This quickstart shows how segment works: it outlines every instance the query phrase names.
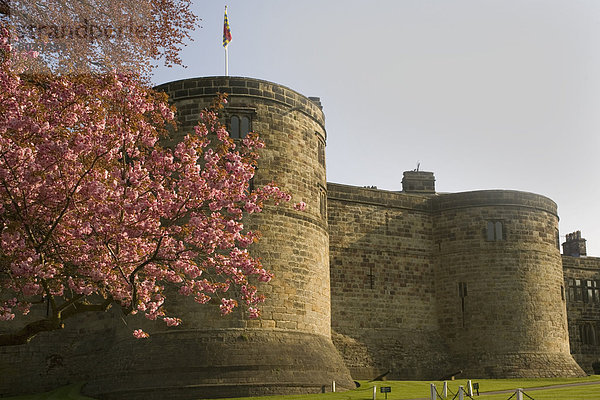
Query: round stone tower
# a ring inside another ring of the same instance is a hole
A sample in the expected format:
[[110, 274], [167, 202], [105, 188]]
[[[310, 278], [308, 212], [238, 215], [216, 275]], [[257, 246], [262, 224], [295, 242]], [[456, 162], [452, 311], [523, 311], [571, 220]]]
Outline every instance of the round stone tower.
[[264, 211], [246, 220], [244, 225], [261, 232], [261, 240], [250, 248], [253, 255], [261, 258], [264, 266], [276, 275], [273, 280], [259, 288], [268, 298], [261, 306], [261, 319], [250, 321], [242, 310], [221, 318], [217, 306], [200, 306], [179, 298], [168, 307], [183, 318], [184, 324], [176, 329], [155, 328], [148, 340], [134, 341], [129, 333], [120, 335], [107, 358], [107, 368], [86, 386], [85, 392], [106, 399], [178, 399], [302, 393], [330, 392], [333, 380], [340, 390], [354, 387], [349, 373], [331, 341], [329, 265], [326, 209], [325, 138], [324, 116], [318, 99], [305, 97], [283, 86], [262, 80], [234, 77], [208, 77], [171, 82], [156, 88], [168, 93], [178, 111], [179, 135], [190, 132], [197, 122], [199, 113], [213, 101], [217, 92], [229, 94], [228, 103], [222, 114], [232, 137], [243, 137], [249, 130], [257, 132], [267, 145], [261, 151], [257, 172], [253, 182], [255, 187], [274, 181], [293, 196], [293, 200], [308, 203], [304, 212], [295, 211], [290, 205], [264, 207]]
[[433, 228], [437, 257], [436, 292], [440, 329], [447, 341], [453, 366], [469, 377], [488, 378], [575, 376], [583, 376], [583, 372], [570, 355], [561, 259], [558, 244], [558, 221], [556, 204], [548, 198], [535, 194], [515, 191], [493, 190], [440, 195], [433, 200], [434, 223]]

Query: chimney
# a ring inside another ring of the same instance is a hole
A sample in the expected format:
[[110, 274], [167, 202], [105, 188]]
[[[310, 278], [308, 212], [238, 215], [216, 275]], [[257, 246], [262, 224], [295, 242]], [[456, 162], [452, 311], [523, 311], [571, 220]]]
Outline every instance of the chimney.
[[566, 241], [562, 244], [563, 248], [563, 255], [576, 257], [583, 256], [587, 256], [586, 247], [586, 240], [581, 237], [581, 231], [577, 231], [566, 235]]
[[403, 192], [409, 193], [428, 194], [435, 194], [435, 180], [433, 172], [428, 172], [415, 170], [413, 171], [404, 171], [403, 176], [402, 182]]

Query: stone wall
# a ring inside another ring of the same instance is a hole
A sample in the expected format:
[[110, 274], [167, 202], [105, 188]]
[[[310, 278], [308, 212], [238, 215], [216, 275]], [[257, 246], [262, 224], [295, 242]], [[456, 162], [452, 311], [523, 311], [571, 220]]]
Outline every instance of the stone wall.
[[368, 379], [390, 370], [389, 379], [434, 379], [449, 373], [445, 345], [440, 337], [435, 304], [432, 226], [427, 196], [389, 192], [329, 183], [328, 188], [328, 216], [330, 232], [330, 248], [332, 292], [332, 330], [352, 340], [337, 339], [336, 344], [343, 355], [355, 379]]
[[[253, 183], [255, 187], [274, 181], [293, 196], [293, 201], [307, 202], [307, 211], [295, 211], [290, 204], [277, 206], [265, 205], [263, 212], [245, 217], [246, 229], [261, 231], [261, 240], [249, 248], [276, 277], [260, 288], [267, 296], [267, 301], [261, 305], [262, 315], [259, 320], [249, 320], [241, 310], [229, 318], [222, 318], [212, 310], [183, 303], [176, 308], [184, 314], [185, 325], [155, 337], [156, 344], [147, 348], [160, 355], [161, 349], [170, 348], [175, 356], [157, 369], [148, 369], [148, 363], [124, 364], [87, 385], [86, 392], [93, 394], [98, 393], [107, 398], [146, 398], [150, 395], [161, 397], [167, 391], [172, 399], [172, 386], [192, 386], [197, 389], [182, 390], [181, 396], [216, 396], [218, 392], [236, 396], [247, 395], [319, 392], [325, 383], [329, 387], [334, 379], [340, 389], [349, 389], [354, 386], [349, 373], [331, 342], [329, 262], [327, 222], [323, 211], [326, 188], [324, 156], [325, 133], [323, 112], [317, 103], [281, 85], [249, 78], [213, 77], [172, 82], [157, 88], [165, 91], [179, 110], [180, 132], [184, 133], [192, 130], [202, 109], [213, 101], [217, 92], [229, 94], [228, 101], [223, 113], [223, 122], [234, 132], [233, 118], [247, 119], [250, 129], [259, 133], [266, 146], [260, 152], [259, 164]], [[118, 359], [121, 353], [129, 351], [133, 341], [127, 340], [119, 343], [109, 357]], [[153, 377], [159, 374], [164, 375], [164, 387], [154, 387]], [[114, 384], [115, 375], [124, 380], [123, 384]], [[218, 385], [219, 391], [208, 390], [212, 385]], [[141, 348], [136, 353], [147, 353]], [[188, 372], [199, 368], [198, 373]]]
[[[331, 342], [329, 259], [329, 245], [325, 207], [326, 189], [324, 152], [326, 136], [323, 113], [319, 104], [281, 85], [249, 78], [213, 77], [172, 82], [156, 88], [167, 92], [178, 109], [179, 129], [173, 134], [174, 142], [192, 130], [202, 109], [213, 101], [217, 92], [230, 94], [222, 121], [233, 129], [232, 118], [245, 119], [251, 129], [258, 132], [265, 143], [253, 183], [255, 187], [274, 181], [293, 196], [293, 201], [305, 201], [308, 206], [305, 212], [295, 211], [290, 203], [279, 206], [265, 205], [264, 212], [244, 219], [246, 228], [261, 231], [261, 240], [249, 248], [254, 256], [260, 257], [264, 266], [275, 274], [273, 281], [258, 288], [269, 298], [261, 307], [263, 317], [253, 321], [241, 310], [223, 318], [219, 314], [217, 305], [199, 306], [189, 299], [173, 298], [165, 305], [173, 314], [181, 316], [184, 322], [181, 326], [167, 329], [164, 325], [134, 318], [126, 321], [151, 333], [151, 338], [143, 341], [133, 339], [130, 328], [117, 321], [94, 346], [98, 357], [88, 357], [83, 373], [74, 368], [63, 368], [61, 373], [46, 373], [40, 360], [51, 360], [55, 350], [63, 356], [63, 365], [81, 365], [72, 360], [80, 354], [64, 347], [60, 333], [39, 338], [40, 344], [7, 351], [0, 359], [0, 370], [9, 370], [16, 359], [22, 365], [31, 365], [34, 378], [28, 386], [26, 374], [14, 374], [16, 381], [1, 379], [0, 393], [19, 393], [34, 392], [83, 379], [88, 381], [83, 393], [102, 399], [151, 399], [256, 395], [265, 394], [317, 393], [324, 389], [331, 390], [331, 382], [335, 380], [339, 390], [354, 388], [350, 374]], [[87, 337], [99, 337], [96, 325], [87, 326], [74, 323], [70, 329]], [[83, 346], [75, 341], [67, 341], [72, 345]]]
[[[223, 122], [229, 125], [229, 119], [234, 115], [248, 116], [251, 120], [251, 129], [259, 133], [266, 146], [260, 152], [259, 164], [254, 180], [255, 188], [273, 181], [285, 190], [292, 194], [294, 202], [303, 201], [308, 204], [305, 212], [294, 211], [290, 204], [278, 206], [266, 205], [264, 213], [250, 215], [244, 220], [248, 229], [261, 231], [261, 241], [249, 248], [255, 255], [261, 258], [265, 266], [276, 274], [274, 281], [262, 288], [268, 296], [268, 302], [261, 306], [262, 318], [258, 321], [233, 322], [239, 327], [293, 330], [330, 336], [329, 271], [327, 220], [321, 210], [321, 194], [326, 190], [325, 165], [319, 162], [319, 143], [325, 142], [324, 116], [317, 104], [303, 96], [283, 86], [268, 82], [249, 78], [215, 77], [176, 81], [156, 88], [166, 91], [179, 110], [180, 132], [190, 132], [198, 119], [199, 112], [213, 101], [217, 92], [230, 94], [223, 115]], [[215, 323], [222, 325], [222, 319], [217, 315]]]
[[570, 356], [561, 259], [556, 240], [558, 220], [555, 203], [543, 196], [515, 191], [484, 191], [435, 195], [393, 192], [329, 184], [329, 213], [332, 301], [332, 329], [340, 335], [335, 341], [355, 377], [368, 378], [389, 370], [392, 378], [434, 379], [460, 370], [470, 377], [529, 377], [580, 376], [584, 373]]
[[563, 255], [562, 259], [564, 271], [564, 285], [566, 289], [567, 311], [571, 353], [580, 366], [588, 373], [594, 373], [591, 363], [600, 362], [600, 258], [594, 257], [575, 257]]
[[[89, 313], [78, 315], [70, 319], [63, 330], [37, 334], [28, 344], [14, 346], [0, 347], [0, 397], [13, 395], [44, 392], [69, 384], [87, 381], [101, 369], [105, 367], [103, 361], [115, 338], [117, 330], [123, 323], [117, 310], [111, 310], [105, 313]], [[0, 332], [13, 332], [26, 323], [45, 318], [45, 310], [32, 310], [29, 316], [9, 322], [2, 322]]]
[[[262, 240], [250, 248], [277, 277], [259, 289], [268, 296], [260, 320], [250, 320], [242, 309], [224, 318], [219, 316], [217, 303], [199, 307], [188, 299], [172, 298], [166, 306], [185, 320], [182, 326], [169, 329], [138, 317], [124, 321], [118, 311], [76, 317], [64, 331], [40, 334], [28, 345], [0, 349], [0, 394], [37, 392], [80, 381], [88, 381], [84, 392], [102, 399], [148, 399], [205, 397], [306, 393], [328, 390], [333, 379], [342, 390], [353, 387], [348, 368], [355, 379], [370, 379], [385, 372], [390, 379], [437, 379], [461, 370], [472, 378], [564, 376], [579, 376], [584, 374], [568, 351], [591, 373], [591, 363], [600, 359], [600, 258], [559, 256], [556, 204], [546, 197], [524, 192], [496, 190], [436, 195], [433, 173], [413, 170], [404, 174], [404, 193], [326, 183], [324, 117], [319, 98], [307, 98], [284, 86], [251, 78], [213, 77], [177, 81], [160, 86], [178, 107], [179, 128], [172, 141], [191, 131], [202, 109], [212, 102], [218, 91], [231, 95], [222, 120], [233, 132], [243, 119], [266, 142], [253, 183], [256, 187], [273, 180], [309, 207], [302, 213], [289, 206], [265, 206], [265, 212], [245, 219], [247, 228], [262, 231]], [[153, 335], [147, 341], [132, 340], [131, 326], [141, 327]], [[22, 321], [0, 325], [3, 330], [15, 329]], [[583, 238], [574, 253], [585, 254]]]
[[469, 376], [497, 378], [518, 377], [579, 376], [584, 374], [569, 354], [569, 348], [565, 302], [561, 295], [563, 282], [561, 260], [556, 241], [557, 223], [556, 204], [546, 197], [524, 192], [498, 190], [470, 192], [441, 195], [433, 200], [434, 223], [433, 230], [436, 269], [435, 284], [440, 327], [448, 342], [453, 364]]

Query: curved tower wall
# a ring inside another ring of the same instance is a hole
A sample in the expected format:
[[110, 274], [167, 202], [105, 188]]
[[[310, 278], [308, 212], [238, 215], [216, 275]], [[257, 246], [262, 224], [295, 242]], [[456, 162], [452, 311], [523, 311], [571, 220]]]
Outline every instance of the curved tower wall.
[[583, 372], [570, 356], [561, 259], [557, 245], [558, 223], [556, 204], [546, 197], [529, 193], [499, 190], [439, 195], [433, 202], [434, 221], [433, 233], [437, 255], [436, 293], [440, 330], [445, 336], [453, 359], [451, 363], [470, 377], [525, 377], [580, 376]]
[[[99, 394], [104, 398], [161, 398], [168, 389], [170, 398], [223, 397], [269, 394], [314, 393], [331, 389], [332, 380], [341, 389], [354, 387], [348, 370], [331, 342], [329, 261], [329, 243], [325, 211], [326, 183], [324, 157], [325, 134], [324, 117], [319, 104], [287, 88], [270, 82], [246, 78], [210, 77], [171, 82], [157, 88], [168, 93], [178, 110], [178, 118], [181, 124], [178, 135], [192, 131], [200, 112], [214, 100], [217, 92], [228, 93], [228, 103], [223, 112], [225, 121], [234, 116], [250, 118], [252, 130], [258, 133], [267, 146], [261, 150], [258, 168], [254, 181], [256, 187], [274, 181], [293, 196], [293, 201], [305, 201], [308, 208], [303, 212], [296, 211], [288, 204], [277, 206], [266, 205], [262, 213], [253, 215], [244, 221], [247, 228], [261, 231], [261, 240], [249, 248], [252, 254], [261, 258], [263, 265], [276, 275], [272, 282], [258, 287], [268, 298], [261, 306], [261, 319], [249, 320], [241, 309], [226, 317], [220, 317], [217, 306], [202, 306], [181, 299], [167, 306], [185, 321], [178, 329], [155, 328], [149, 340], [142, 343], [124, 335], [107, 361], [111, 365], [119, 365], [86, 386], [86, 393]], [[121, 363], [124, 353], [138, 359], [134, 365]], [[163, 357], [160, 367], [149, 367], [146, 360]], [[154, 378], [159, 372], [162, 376], [160, 386]], [[124, 381], [115, 385], [115, 373]]]

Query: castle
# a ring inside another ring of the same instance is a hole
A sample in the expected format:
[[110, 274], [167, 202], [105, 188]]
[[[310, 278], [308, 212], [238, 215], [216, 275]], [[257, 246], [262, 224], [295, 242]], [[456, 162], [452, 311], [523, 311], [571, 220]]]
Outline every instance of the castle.
[[151, 321], [135, 321], [153, 334], [149, 340], [135, 340], [117, 313], [81, 315], [62, 332], [43, 333], [27, 345], [0, 349], [0, 393], [6, 395], [38, 391], [85, 380], [84, 394], [103, 399], [178, 399], [329, 391], [334, 380], [338, 390], [354, 388], [353, 379], [369, 379], [386, 372], [388, 378], [434, 380], [461, 371], [466, 376], [476, 378], [579, 376], [592, 371], [592, 363], [600, 360], [600, 258], [586, 257], [585, 241], [579, 233], [568, 234], [561, 257], [556, 203], [542, 195], [508, 190], [487, 190], [459, 193], [436, 193], [433, 172], [404, 171], [401, 192], [327, 183], [325, 154], [326, 136], [324, 116], [319, 98], [308, 98], [284, 86], [257, 79], [233, 77], [210, 77], [176, 81], [159, 86], [177, 107], [181, 135], [194, 127], [200, 111], [220, 92], [230, 94], [223, 116], [232, 137], [241, 138], [250, 130], [259, 132], [265, 143], [253, 185], [275, 181], [309, 206], [305, 212], [273, 206], [247, 220], [248, 227], [262, 231], [262, 240], [251, 249], [277, 277], [261, 289], [268, 297], [259, 320], [249, 320], [240, 312], [221, 318], [213, 306], [197, 307], [178, 297], [169, 307], [186, 322], [178, 328], [155, 327]]

